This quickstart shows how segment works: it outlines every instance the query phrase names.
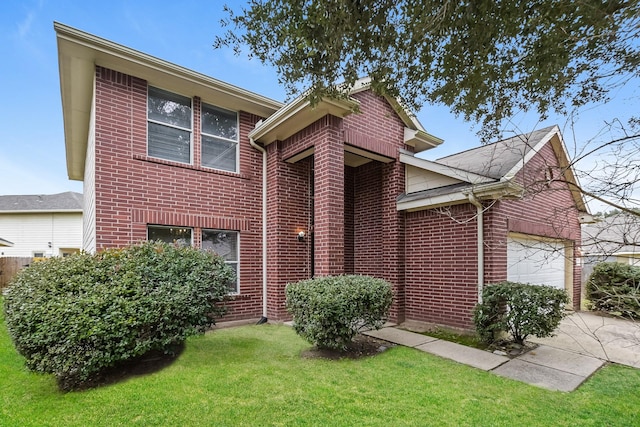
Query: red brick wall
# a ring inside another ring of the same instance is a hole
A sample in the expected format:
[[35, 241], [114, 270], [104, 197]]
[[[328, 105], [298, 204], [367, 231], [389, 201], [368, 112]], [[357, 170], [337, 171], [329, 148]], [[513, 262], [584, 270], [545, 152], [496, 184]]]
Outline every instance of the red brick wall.
[[360, 113], [347, 116], [344, 120], [344, 139], [346, 143], [394, 159], [398, 159], [398, 148], [412, 149], [404, 144], [404, 131], [405, 125], [399, 117], [393, 107], [383, 98], [374, 94], [370, 91], [362, 91], [351, 96], [360, 102]]
[[[469, 203], [442, 209], [406, 213], [406, 281], [405, 290], [406, 318], [465, 328], [472, 328], [471, 313], [477, 301], [477, 235], [476, 208]], [[558, 164], [551, 145], [547, 144], [537, 155], [532, 158], [518, 174], [515, 179], [527, 188], [526, 196], [521, 200], [484, 201], [487, 209], [484, 214], [484, 280], [486, 284], [499, 282], [507, 279], [507, 238], [509, 231], [570, 241], [575, 247], [579, 247], [581, 236], [577, 210], [567, 185], [558, 181], [547, 183], [550, 167], [558, 175]], [[573, 286], [574, 308], [579, 308], [580, 284], [580, 268], [574, 261], [574, 281]]]
[[355, 205], [354, 258], [355, 272], [383, 278], [394, 286], [395, 300], [391, 314], [392, 320], [403, 321], [404, 314], [404, 213], [396, 211], [396, 197], [403, 192], [405, 183], [404, 166], [399, 161], [399, 149], [412, 150], [412, 148], [404, 144], [404, 130], [406, 126], [394, 109], [385, 99], [368, 91], [363, 91], [352, 96], [360, 102], [361, 113], [348, 116], [343, 121], [345, 143], [394, 159], [391, 163], [373, 162], [356, 168], [355, 189]]
[[[278, 320], [286, 320], [290, 318], [285, 308], [285, 287], [287, 283], [309, 278], [311, 274], [311, 240], [309, 227], [310, 215], [310, 189], [313, 158], [308, 158], [293, 164], [284, 162], [282, 158], [283, 147], [289, 143], [276, 141], [268, 146], [268, 207], [267, 212], [268, 236], [267, 251], [268, 287], [267, 298], [269, 319]], [[298, 241], [297, 236], [299, 231], [305, 231], [307, 235], [303, 242]]]
[[[502, 201], [493, 206], [486, 216], [485, 239], [486, 245], [491, 248], [487, 255], [487, 268], [485, 279], [488, 284], [507, 279], [507, 246], [506, 241], [507, 233], [513, 232], [568, 241], [574, 248], [576, 254], [580, 247], [581, 231], [578, 212], [567, 184], [558, 179], [560, 174], [557, 160], [551, 144], [546, 144], [537, 155], [532, 158], [517, 175], [515, 179], [525, 187], [525, 196], [522, 200]], [[581, 268], [573, 259], [573, 301], [575, 309], [579, 309], [581, 290]], [[552, 174], [556, 180], [549, 181]]]
[[342, 120], [332, 116], [326, 116], [328, 122], [323, 133], [315, 140], [314, 169], [315, 194], [314, 205], [314, 234], [315, 276], [339, 275], [344, 273], [344, 187], [345, 183], [344, 172], [344, 147], [340, 128]]
[[146, 239], [147, 223], [193, 227], [194, 244], [199, 245], [201, 227], [240, 230], [241, 257], [240, 268], [240, 293], [230, 304], [231, 310], [226, 319], [260, 317], [262, 298], [261, 279], [261, 154], [249, 145], [247, 134], [260, 118], [246, 113], [240, 113], [240, 163], [239, 174], [199, 168], [200, 137], [199, 132], [199, 98], [194, 99], [193, 143], [194, 165], [186, 165], [147, 157], [146, 151], [146, 97], [147, 85], [145, 81], [97, 66], [96, 73], [96, 206], [97, 249], [124, 245]]
[[406, 255], [406, 283], [405, 290], [406, 318], [464, 328], [472, 328], [471, 313], [477, 301], [477, 224], [474, 218], [477, 209], [471, 204], [452, 206], [446, 210], [428, 210], [406, 213], [407, 237], [405, 241]]
[[345, 252], [344, 257], [345, 267], [345, 274], [355, 274], [355, 245], [356, 227], [355, 210], [356, 202], [355, 198], [356, 190], [356, 179], [357, 169], [353, 167], [345, 166], [344, 205], [344, 238]]
[[355, 198], [354, 219], [354, 273], [383, 278], [385, 271], [385, 263], [383, 249], [384, 244], [383, 237], [385, 232], [382, 214], [382, 165], [377, 162], [371, 162], [355, 169], [354, 194]]

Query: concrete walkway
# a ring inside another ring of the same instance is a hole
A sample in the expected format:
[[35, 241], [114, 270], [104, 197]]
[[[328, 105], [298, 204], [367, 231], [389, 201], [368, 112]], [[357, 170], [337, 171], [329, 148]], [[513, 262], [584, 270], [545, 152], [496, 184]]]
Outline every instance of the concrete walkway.
[[608, 361], [633, 367], [640, 368], [640, 323], [622, 319], [602, 316], [588, 312], [576, 312], [564, 318], [558, 328], [554, 337], [544, 338], [532, 338], [528, 340], [537, 344], [570, 351]]
[[364, 332], [368, 335], [400, 345], [407, 346], [499, 375], [549, 389], [568, 392], [574, 390], [603, 365], [604, 361], [596, 357], [579, 354], [559, 348], [542, 344], [538, 347], [514, 359], [482, 350], [404, 330], [393, 327], [386, 327], [380, 330]]

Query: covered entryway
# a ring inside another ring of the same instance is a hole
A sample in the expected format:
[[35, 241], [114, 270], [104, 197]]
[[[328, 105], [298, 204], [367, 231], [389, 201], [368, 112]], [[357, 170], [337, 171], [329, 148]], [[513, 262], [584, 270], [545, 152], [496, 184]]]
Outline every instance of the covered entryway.
[[515, 282], [528, 283], [539, 285], [546, 285], [566, 290], [571, 298], [572, 295], [572, 285], [573, 281], [572, 272], [572, 250], [564, 241], [520, 234], [510, 234], [507, 239], [507, 280]]

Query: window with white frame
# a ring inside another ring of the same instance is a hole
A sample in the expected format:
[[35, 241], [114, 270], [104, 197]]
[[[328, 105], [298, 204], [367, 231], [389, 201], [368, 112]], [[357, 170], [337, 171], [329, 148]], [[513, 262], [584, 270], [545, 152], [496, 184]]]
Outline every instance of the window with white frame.
[[239, 234], [237, 231], [202, 229], [202, 249], [211, 250], [221, 256], [225, 261], [235, 272], [235, 277], [233, 281], [229, 283], [229, 289], [231, 293], [239, 293]]
[[201, 130], [201, 160], [202, 166], [217, 169], [233, 172], [237, 172], [238, 156], [238, 113], [202, 103]]
[[182, 246], [191, 246], [192, 242], [192, 229], [188, 227], [175, 227], [169, 226], [149, 225], [147, 228], [148, 240], [153, 241], [157, 240]]
[[191, 163], [192, 107], [190, 98], [186, 97], [153, 87], [148, 87], [148, 156], [189, 164]]

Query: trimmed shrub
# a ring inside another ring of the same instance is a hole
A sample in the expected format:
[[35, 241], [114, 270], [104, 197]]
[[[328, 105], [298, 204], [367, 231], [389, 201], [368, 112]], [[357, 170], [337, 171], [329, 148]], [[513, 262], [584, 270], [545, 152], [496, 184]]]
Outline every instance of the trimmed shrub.
[[55, 374], [62, 389], [75, 388], [107, 368], [142, 355], [153, 350], [169, 353], [188, 336], [202, 332], [214, 323], [214, 318], [225, 311], [220, 304], [228, 292], [227, 285], [234, 273], [219, 256], [189, 247], [181, 247], [159, 242], [146, 242], [124, 248], [106, 250], [95, 255], [83, 253], [64, 258], [53, 258], [35, 263], [19, 272], [10, 285], [5, 296], [4, 307], [7, 328], [16, 348], [26, 359], [27, 367], [33, 371]]
[[386, 321], [393, 298], [391, 285], [384, 280], [366, 276], [345, 275], [321, 277], [288, 284], [286, 288], [286, 307], [293, 317], [295, 331], [302, 337], [317, 347], [338, 350], [344, 350], [362, 328], [380, 329]]
[[613, 315], [635, 319], [640, 319], [640, 267], [624, 264], [612, 262], [598, 263], [589, 278], [587, 284], [587, 298], [590, 300], [591, 308], [595, 310], [601, 310]]
[[486, 286], [483, 290], [483, 303], [476, 306], [473, 315], [473, 320], [478, 334], [484, 343], [494, 343], [499, 335], [509, 333], [515, 342], [523, 344], [525, 339], [530, 335], [538, 337], [546, 337], [551, 335], [563, 317], [564, 305], [568, 303], [568, 297], [566, 291], [552, 287], [518, 283], [505, 281], [497, 284]]

